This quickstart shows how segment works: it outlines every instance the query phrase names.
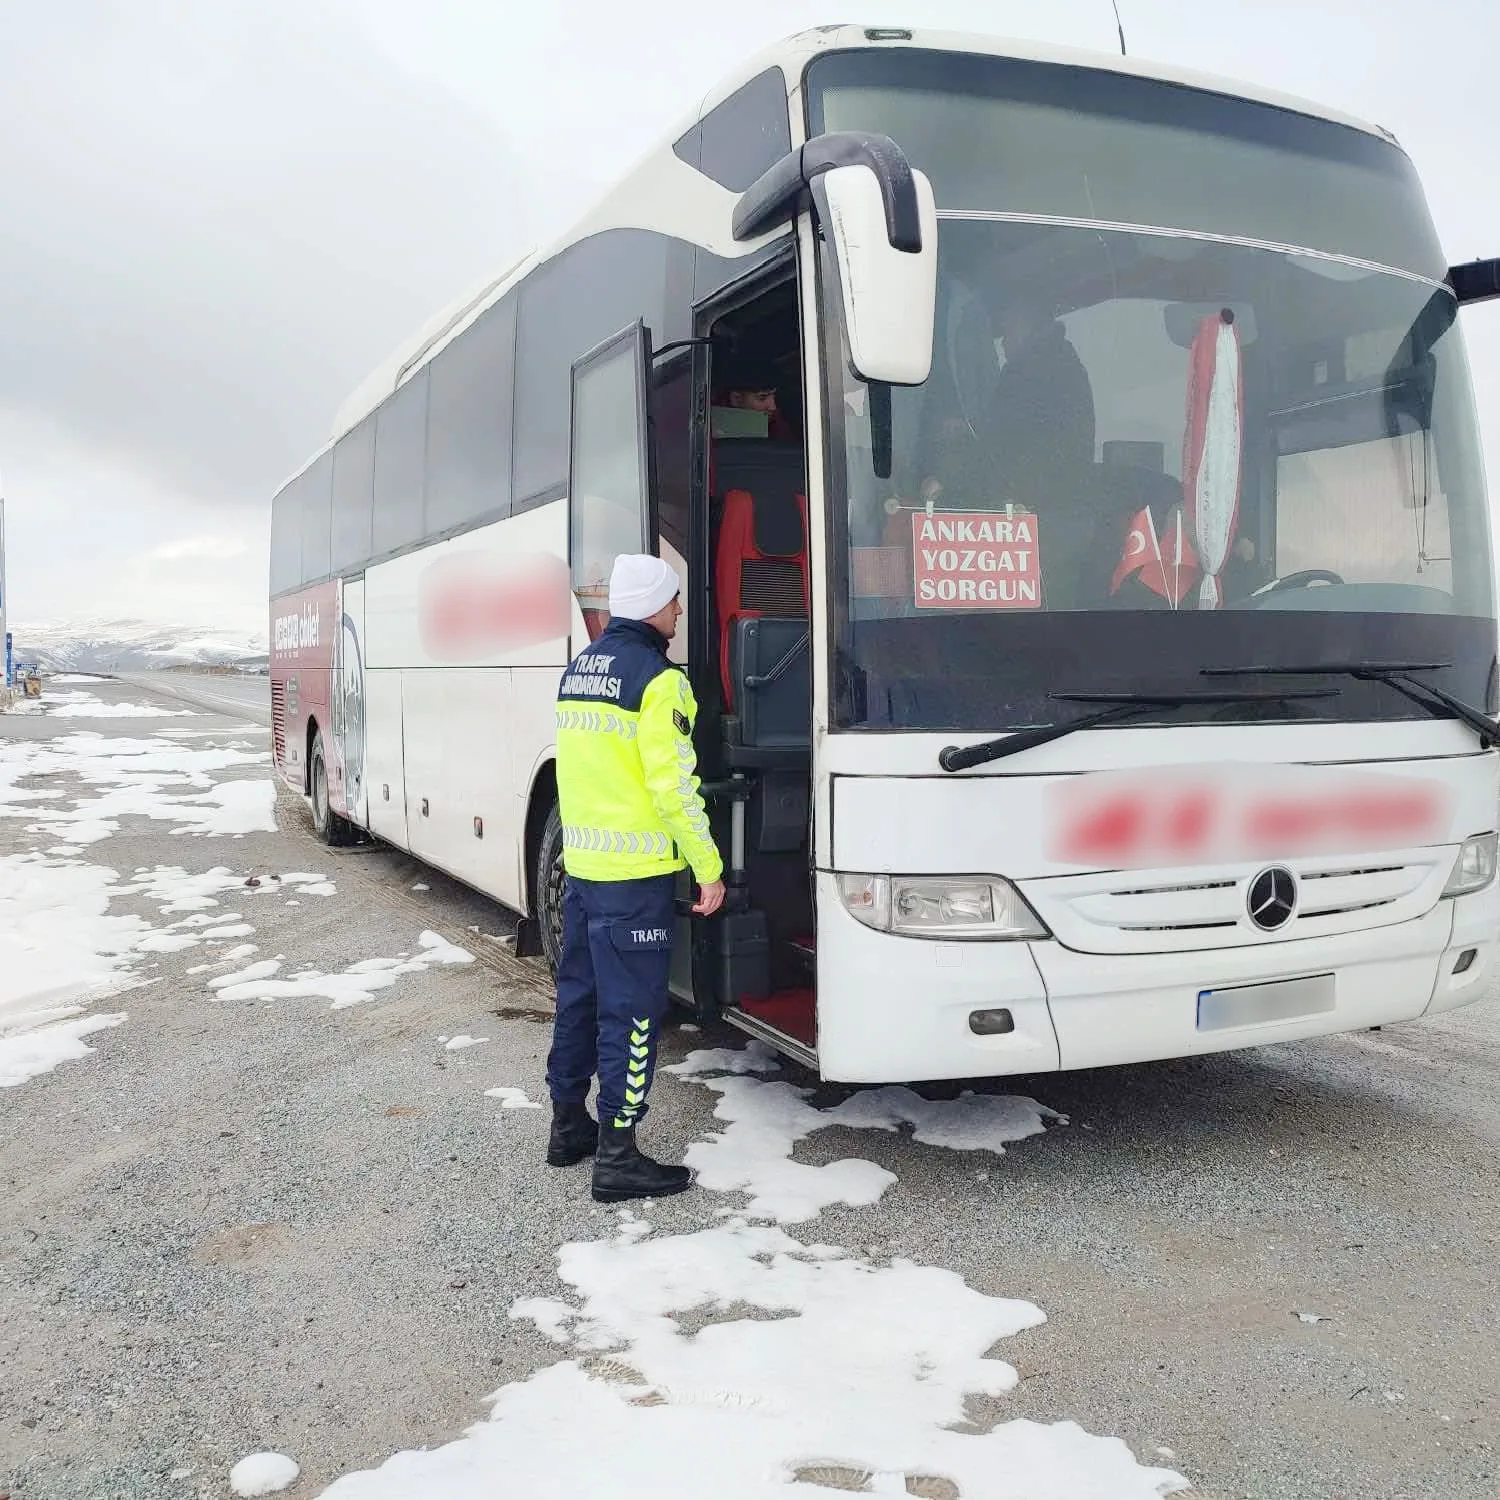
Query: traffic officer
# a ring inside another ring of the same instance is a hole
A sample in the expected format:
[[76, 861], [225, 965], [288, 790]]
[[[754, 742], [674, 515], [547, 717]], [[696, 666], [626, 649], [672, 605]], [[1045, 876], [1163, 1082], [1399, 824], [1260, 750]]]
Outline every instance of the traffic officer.
[[[711, 835], [699, 787], [693, 738], [696, 704], [688, 679], [665, 655], [681, 614], [677, 574], [665, 561], [649, 555], [621, 555], [612, 566], [608, 627], [567, 667], [557, 702], [556, 771], [566, 877], [562, 951], [557, 971], [557, 1008], [547, 1079], [555, 1110], [547, 1157], [549, 1164], [567, 1167], [595, 1154], [592, 1192], [601, 1203], [677, 1193], [691, 1186], [688, 1168], [660, 1164], [640, 1152], [634, 1138], [653, 1076], [659, 1029], [667, 1009], [669, 968], [675, 928], [675, 873], [690, 864], [701, 890], [693, 912], [710, 916], [724, 901], [723, 864]], [[597, 1125], [585, 1107], [592, 1077], [599, 1078]]]

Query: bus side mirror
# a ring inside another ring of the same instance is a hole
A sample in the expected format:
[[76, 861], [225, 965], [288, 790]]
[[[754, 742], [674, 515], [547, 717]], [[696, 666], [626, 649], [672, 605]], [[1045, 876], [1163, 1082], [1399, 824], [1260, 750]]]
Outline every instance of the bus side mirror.
[[862, 164], [831, 169], [817, 178], [813, 189], [821, 220], [835, 257], [851, 367], [857, 378], [872, 384], [915, 386], [927, 381], [932, 364], [937, 280], [937, 219], [932, 185], [922, 172], [911, 173], [921, 240], [914, 249], [891, 243], [882, 192], [874, 171]]
[[882, 134], [852, 131], [818, 135], [777, 162], [743, 193], [734, 207], [731, 230], [736, 240], [747, 243], [783, 225], [813, 201], [820, 225], [833, 250], [851, 362], [856, 376], [872, 385], [920, 385], [930, 373], [935, 322], [937, 221], [933, 190], [926, 176], [914, 170], [898, 145]]
[[1500, 298], [1500, 259], [1491, 258], [1468, 263], [1450, 268], [1447, 279], [1457, 301], [1461, 305]]

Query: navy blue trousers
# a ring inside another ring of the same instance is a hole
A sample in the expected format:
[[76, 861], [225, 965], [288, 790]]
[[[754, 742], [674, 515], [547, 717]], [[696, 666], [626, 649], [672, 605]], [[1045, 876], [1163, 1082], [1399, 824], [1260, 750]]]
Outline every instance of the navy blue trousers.
[[593, 1075], [599, 1076], [598, 1119], [627, 1127], [643, 1117], [655, 1066], [658, 1032], [668, 1007], [668, 982], [675, 922], [673, 874], [607, 883], [566, 878], [562, 952], [557, 971], [557, 1011], [546, 1079], [551, 1096], [557, 1104], [581, 1104], [586, 1100]]

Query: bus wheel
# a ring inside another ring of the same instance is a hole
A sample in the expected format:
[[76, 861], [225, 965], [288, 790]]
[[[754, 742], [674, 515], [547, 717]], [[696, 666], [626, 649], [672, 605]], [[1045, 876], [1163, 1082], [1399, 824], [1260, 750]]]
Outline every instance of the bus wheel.
[[560, 961], [562, 947], [564, 882], [562, 825], [559, 806], [553, 803], [539, 840], [535, 872], [536, 914], [542, 948], [550, 966], [555, 972]]
[[330, 805], [325, 752], [321, 730], [316, 730], [314, 736], [310, 765], [311, 797], [314, 827], [317, 836], [324, 844], [335, 847], [349, 844], [354, 840], [354, 826], [332, 810]]

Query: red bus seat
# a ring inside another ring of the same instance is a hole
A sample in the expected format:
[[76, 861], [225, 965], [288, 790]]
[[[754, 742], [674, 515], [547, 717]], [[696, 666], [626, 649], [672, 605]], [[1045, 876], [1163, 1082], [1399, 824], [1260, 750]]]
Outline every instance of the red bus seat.
[[731, 671], [730, 648], [736, 620], [767, 617], [807, 619], [811, 612], [807, 549], [807, 509], [803, 486], [804, 465], [800, 445], [765, 439], [720, 439], [714, 443], [715, 477], [723, 492], [715, 566], [715, 578], [725, 710], [733, 713], [737, 697]]

